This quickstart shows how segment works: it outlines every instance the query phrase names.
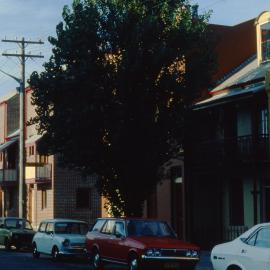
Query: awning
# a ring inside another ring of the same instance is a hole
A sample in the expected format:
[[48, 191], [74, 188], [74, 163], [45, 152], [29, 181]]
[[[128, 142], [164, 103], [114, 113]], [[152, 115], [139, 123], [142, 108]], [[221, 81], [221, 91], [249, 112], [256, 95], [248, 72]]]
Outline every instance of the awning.
[[25, 142], [26, 145], [27, 143], [27, 145], [36, 143], [40, 138], [41, 140], [42, 135], [36, 135], [38, 134], [34, 135], [28, 138]]
[[19, 136], [20, 132], [19, 128], [18, 130], [16, 130], [13, 132], [9, 134], [8, 134], [7, 138], [10, 139], [11, 139], [15, 137]]
[[11, 145], [15, 143], [17, 141], [18, 141], [19, 138], [15, 138], [13, 139], [8, 141], [3, 144], [0, 145], [0, 152], [4, 151], [6, 149]]

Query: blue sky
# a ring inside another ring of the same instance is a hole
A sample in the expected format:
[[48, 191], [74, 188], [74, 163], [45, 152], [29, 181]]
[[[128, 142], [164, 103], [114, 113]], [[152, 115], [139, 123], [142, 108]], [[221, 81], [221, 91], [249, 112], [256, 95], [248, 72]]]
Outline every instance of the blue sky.
[[210, 21], [212, 23], [230, 25], [234, 25], [258, 16], [262, 11], [270, 11], [270, 0], [192, 0], [192, 3], [199, 3], [199, 11], [200, 13], [204, 12], [208, 10], [212, 10], [213, 12]]
[[[47, 40], [50, 35], [55, 36], [56, 25], [62, 20], [62, 12], [64, 5], [72, 3], [72, 0], [0, 0], [0, 40], [5, 39], [20, 39], [24, 36], [26, 40], [31, 40], [35, 41], [40, 39], [46, 43], [43, 45], [29, 45], [26, 49], [27, 53], [37, 54], [41, 53], [46, 58], [42, 59], [35, 58], [34, 60], [28, 59], [26, 63], [26, 79], [28, 79], [33, 70], [41, 71], [43, 62], [47, 60], [51, 54], [51, 48]], [[0, 42], [0, 69], [16, 77], [20, 77], [20, 63], [16, 57], [8, 57], [2, 56], [2, 52], [13, 53], [20, 53], [20, 48], [14, 43]], [[1, 96], [17, 87], [17, 83], [12, 79], [0, 72], [0, 96]]]
[[[73, 0], [0, 0], [0, 40], [5, 38], [12, 39], [25, 37], [25, 39], [37, 40], [41, 39], [46, 44], [28, 46], [26, 52], [30, 52], [35, 55], [41, 53], [46, 57], [43, 59], [27, 60], [26, 67], [26, 79], [28, 79], [33, 70], [41, 71], [43, 62], [47, 60], [51, 54], [51, 48], [48, 43], [47, 39], [50, 35], [55, 36], [55, 27], [61, 21], [63, 6], [67, 4], [70, 5]], [[255, 17], [261, 12], [265, 10], [270, 10], [270, 0], [190, 0], [194, 3], [199, 3], [199, 13], [209, 10], [213, 10], [210, 22], [220, 24], [233, 25]], [[16, 44], [12, 44], [0, 42], [0, 68], [14, 76], [20, 77], [20, 65], [18, 59], [9, 56], [9, 58], [2, 56], [2, 52], [15, 53], [21, 51]], [[16, 88], [18, 83], [0, 72], [0, 96]]]

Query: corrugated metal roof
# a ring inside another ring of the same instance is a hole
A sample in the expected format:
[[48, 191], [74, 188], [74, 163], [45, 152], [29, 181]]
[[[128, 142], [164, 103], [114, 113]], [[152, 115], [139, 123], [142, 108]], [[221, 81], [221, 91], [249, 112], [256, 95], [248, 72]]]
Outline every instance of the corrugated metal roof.
[[232, 72], [229, 76], [227, 76], [225, 80], [224, 80], [213, 89], [212, 89], [211, 93], [227, 88], [232, 85], [237, 84], [235, 83], [248, 73], [252, 71], [258, 67], [257, 64], [257, 59], [253, 59], [253, 60], [245, 65], [244, 64], [240, 70], [239, 68], [236, 72]]
[[19, 136], [20, 132], [20, 130], [18, 129], [13, 132], [9, 134], [8, 135], [7, 137], [8, 139], [11, 138], [18, 136]]
[[194, 107], [195, 110], [197, 110], [222, 104], [223, 103], [227, 103], [231, 101], [231, 98], [240, 98], [249, 96], [261, 91], [265, 91], [265, 86], [264, 82], [260, 82], [249, 86], [244, 88], [238, 88], [228, 91], [217, 94], [207, 99], [197, 103]]
[[39, 135], [38, 134], [34, 135], [29, 138], [25, 141], [25, 144], [32, 144], [38, 141], [42, 136], [43, 135]]
[[6, 142], [5, 143], [0, 145], [0, 152], [4, 151], [6, 149], [11, 145], [15, 143], [17, 140], [18, 142], [18, 138], [15, 138], [11, 140]]

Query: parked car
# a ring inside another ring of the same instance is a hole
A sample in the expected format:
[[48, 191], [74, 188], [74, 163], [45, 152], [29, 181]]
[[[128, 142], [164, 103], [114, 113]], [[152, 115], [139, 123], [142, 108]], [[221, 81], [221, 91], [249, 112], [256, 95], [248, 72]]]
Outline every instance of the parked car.
[[215, 270], [270, 270], [270, 223], [265, 223], [263, 224], [259, 224], [253, 227], [249, 230], [232, 241], [215, 246], [212, 250], [211, 255], [211, 259], [213, 266]]
[[13, 217], [3, 217], [5, 218], [0, 218], [0, 245], [4, 245], [7, 250], [11, 249], [12, 246], [16, 247], [17, 250], [23, 247], [27, 247], [30, 248], [32, 243], [32, 239], [35, 233], [29, 221], [25, 219]]
[[107, 262], [124, 265], [128, 266], [128, 270], [148, 269], [195, 269], [195, 266], [199, 259], [199, 249], [196, 245], [184, 242], [177, 239], [176, 235], [169, 225], [165, 222], [157, 220], [121, 218], [102, 218], [97, 220], [91, 231], [87, 232], [86, 241], [87, 250], [90, 256], [90, 262], [92, 269], [101, 269], [106, 261]]
[[33, 258], [39, 258], [40, 254], [45, 254], [52, 255], [53, 260], [57, 260], [62, 256], [82, 256], [86, 255], [85, 242], [86, 238], [86, 234], [88, 230], [88, 224], [83, 221], [68, 219], [53, 219], [49, 220], [45, 220], [40, 223], [38, 231], [35, 235], [33, 239]]

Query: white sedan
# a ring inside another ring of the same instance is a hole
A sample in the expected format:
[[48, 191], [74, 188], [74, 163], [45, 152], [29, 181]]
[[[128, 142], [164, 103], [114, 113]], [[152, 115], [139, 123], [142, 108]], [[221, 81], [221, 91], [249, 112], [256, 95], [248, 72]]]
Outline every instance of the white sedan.
[[263, 224], [259, 224], [253, 227], [243, 234], [234, 240], [230, 242], [218, 245], [213, 248], [211, 254], [211, 261], [213, 265], [214, 270], [270, 270], [270, 223], [265, 223]]
[[77, 220], [65, 219], [53, 219], [49, 220], [45, 220], [41, 222], [38, 231], [35, 235], [32, 241], [33, 247], [33, 257], [38, 258], [41, 254], [45, 254], [52, 255], [53, 260], [57, 260], [60, 256], [79, 256], [86, 255], [85, 242], [86, 238], [86, 234], [88, 230], [88, 226], [86, 222], [81, 221]]

